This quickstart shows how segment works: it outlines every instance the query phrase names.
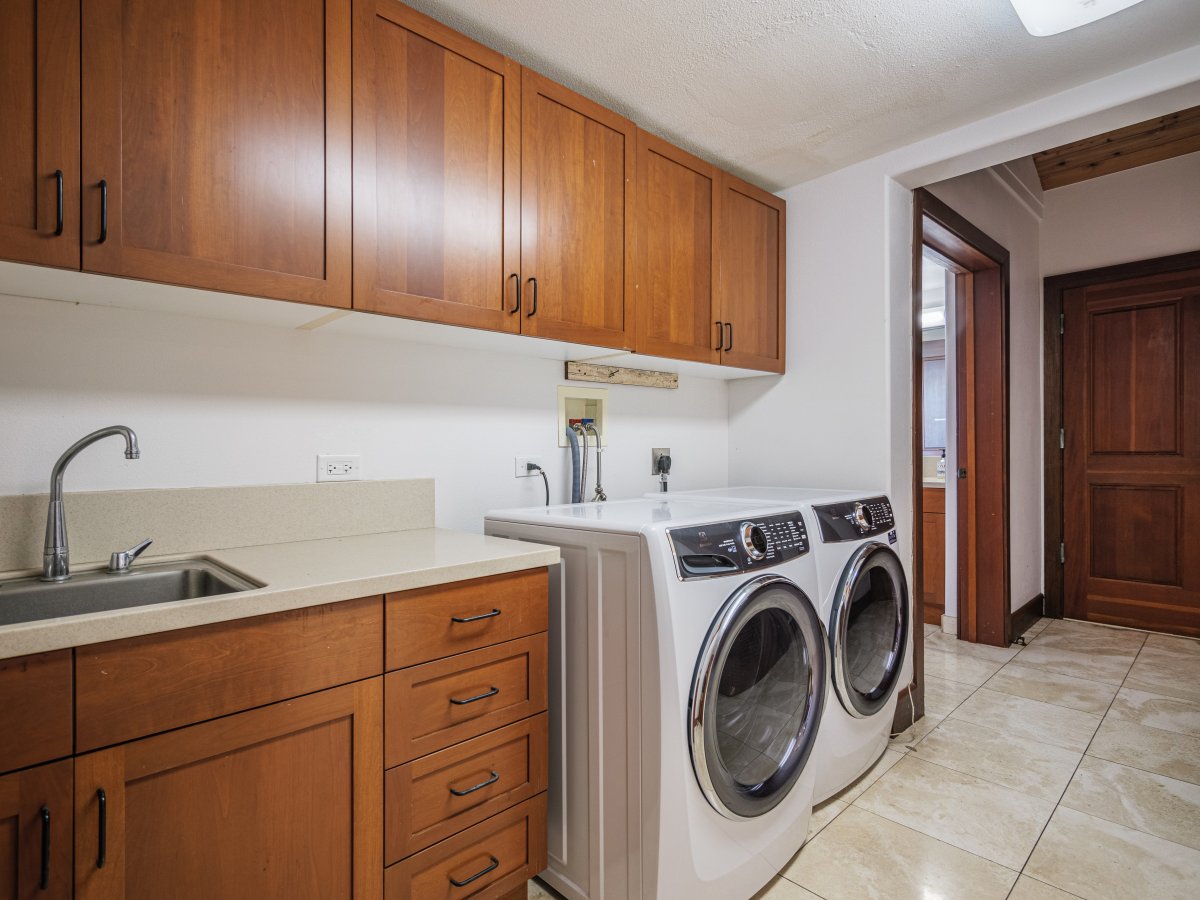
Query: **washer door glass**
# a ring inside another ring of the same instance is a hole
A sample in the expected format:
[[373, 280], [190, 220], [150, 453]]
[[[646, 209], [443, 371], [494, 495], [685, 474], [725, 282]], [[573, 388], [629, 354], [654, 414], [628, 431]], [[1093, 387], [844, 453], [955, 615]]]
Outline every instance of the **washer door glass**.
[[835, 689], [844, 708], [856, 717], [870, 716], [884, 706], [897, 684], [902, 665], [909, 620], [909, 599], [903, 568], [897, 555], [884, 544], [873, 542], [860, 547], [846, 567], [834, 599], [829, 633]]
[[726, 603], [710, 629], [697, 666], [690, 703], [692, 760], [700, 786], [713, 807], [729, 818], [745, 818], [764, 814], [784, 799], [800, 775], [812, 749], [824, 702], [826, 659], [820, 622], [807, 596], [793, 583], [778, 576], [766, 576], [746, 584]]

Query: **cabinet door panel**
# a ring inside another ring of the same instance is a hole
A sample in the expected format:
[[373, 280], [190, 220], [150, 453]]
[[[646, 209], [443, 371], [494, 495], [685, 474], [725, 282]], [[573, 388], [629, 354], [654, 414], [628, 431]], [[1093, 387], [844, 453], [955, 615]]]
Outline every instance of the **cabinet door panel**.
[[[350, 306], [350, 0], [180, 0], [167, 4], [145, 0], [83, 0], [83, 30], [83, 263], [86, 270], [221, 290], [329, 305]], [[104, 194], [99, 183], [107, 182], [107, 230], [102, 243]]]
[[638, 182], [636, 319], [637, 327], [635, 350], [642, 353], [714, 363], [719, 361], [719, 341], [713, 299], [716, 208], [720, 195], [716, 168], [651, 135], [639, 130], [637, 165]]
[[71, 897], [72, 875], [71, 849], [73, 826], [72, 783], [73, 765], [69, 759], [60, 762], [27, 770], [0, 778], [0, 900], [67, 900]]
[[725, 364], [776, 372], [784, 370], [785, 205], [780, 198], [729, 175], [722, 175], [721, 226], [719, 237], [719, 317], [730, 324], [722, 360]]
[[[633, 211], [636, 127], [627, 120], [525, 68], [522, 85], [522, 267], [525, 280], [522, 329], [525, 333], [562, 340], [625, 349], [631, 346]], [[537, 301], [535, 310], [531, 280], [536, 279]]]
[[[0, 258], [78, 269], [80, 264], [79, 235], [79, 4], [70, 0], [3, 0], [0, 4], [0, 166]], [[62, 230], [58, 231], [58, 196], [56, 171], [62, 171]]]
[[[381, 682], [375, 678], [82, 756], [76, 760], [76, 898], [174, 898], [181, 900], [219, 897], [231, 900], [271, 897], [360, 900], [379, 897], [382, 889], [382, 773]], [[97, 866], [100, 843], [98, 790], [105, 791], [106, 850], [103, 868]]]
[[356, 5], [354, 30], [355, 308], [441, 322], [509, 331], [519, 330], [515, 275], [519, 275], [520, 107], [520, 69], [517, 64], [393, 0], [363, 0]]

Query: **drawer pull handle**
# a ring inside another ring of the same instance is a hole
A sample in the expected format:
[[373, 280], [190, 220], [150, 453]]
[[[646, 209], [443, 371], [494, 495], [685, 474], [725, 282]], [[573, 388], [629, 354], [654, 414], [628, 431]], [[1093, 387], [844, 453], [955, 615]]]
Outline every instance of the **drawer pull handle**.
[[496, 771], [491, 771], [491, 777], [469, 788], [462, 790], [458, 790], [452, 787], [448, 787], [450, 792], [454, 797], [464, 797], [497, 782], [500, 776]]
[[41, 856], [40, 875], [38, 887], [42, 891], [48, 890], [50, 873], [51, 814], [48, 806], [43, 805], [39, 811], [42, 827]]
[[473, 616], [465, 617], [451, 616], [451, 622], [460, 624], [469, 623], [495, 617], [501, 614], [501, 610], [497, 608], [493, 608], [491, 612]]
[[475, 881], [481, 877], [496, 869], [499, 865], [499, 860], [494, 856], [489, 855], [490, 864], [478, 872], [466, 879], [461, 881], [457, 880], [452, 876], [448, 876], [451, 884], [456, 887], [463, 887]]
[[106, 794], [103, 788], [97, 790], [96, 794], [98, 805], [98, 847], [96, 863], [96, 868], [101, 869], [105, 866], [107, 837], [106, 830]]
[[497, 695], [500, 691], [498, 687], [492, 686], [489, 691], [467, 698], [449, 698], [450, 703], [456, 705], [465, 705]]

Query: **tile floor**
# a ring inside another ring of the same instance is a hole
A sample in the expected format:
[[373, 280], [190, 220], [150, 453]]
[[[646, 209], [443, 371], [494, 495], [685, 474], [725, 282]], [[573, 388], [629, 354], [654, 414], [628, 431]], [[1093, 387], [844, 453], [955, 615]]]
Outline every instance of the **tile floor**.
[[[1027, 647], [996, 648], [962, 643], [926, 625], [926, 717], [894, 739], [877, 764], [861, 780], [814, 811], [807, 845], [755, 900], [850, 900], [876, 898], [1053, 900], [1200, 897], [1200, 641], [1063, 621], [1041, 620], [1026, 633]], [[530, 897], [553, 897], [531, 881]]]

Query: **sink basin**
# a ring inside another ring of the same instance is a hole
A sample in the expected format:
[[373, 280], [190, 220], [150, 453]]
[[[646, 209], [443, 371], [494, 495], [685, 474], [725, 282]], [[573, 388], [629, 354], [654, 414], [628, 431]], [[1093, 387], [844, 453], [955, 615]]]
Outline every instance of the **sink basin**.
[[62, 583], [43, 583], [35, 577], [0, 581], [0, 626], [33, 621], [220, 595], [254, 589], [262, 585], [223, 568], [208, 560], [194, 559], [136, 567], [125, 574], [113, 575], [103, 570], [77, 573]]

